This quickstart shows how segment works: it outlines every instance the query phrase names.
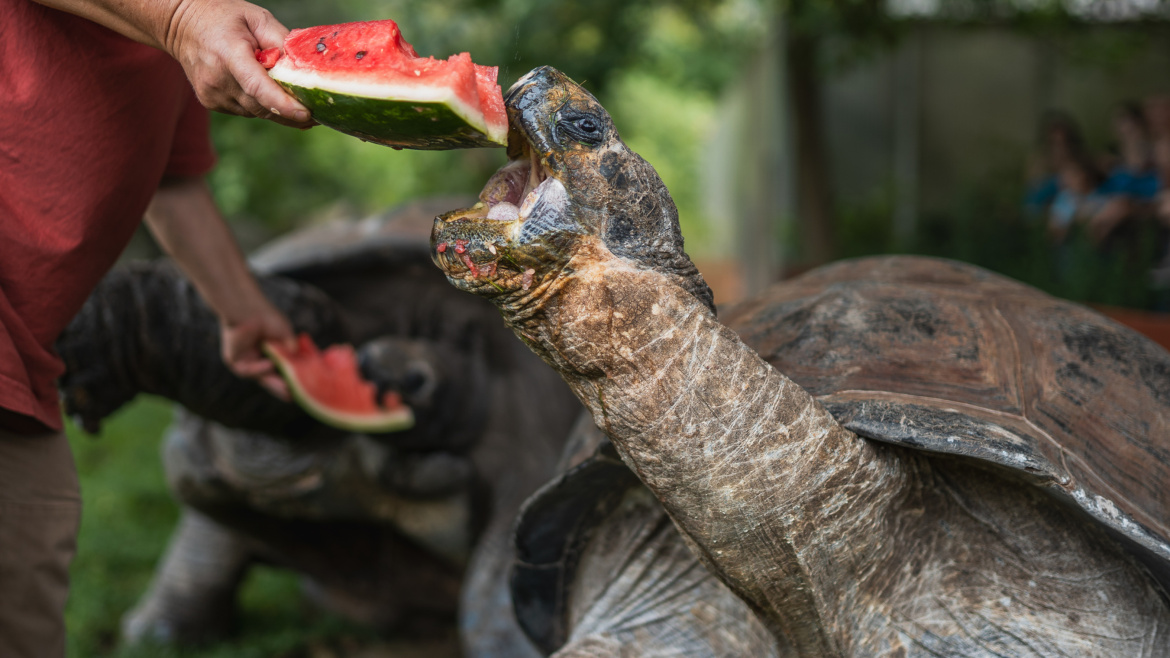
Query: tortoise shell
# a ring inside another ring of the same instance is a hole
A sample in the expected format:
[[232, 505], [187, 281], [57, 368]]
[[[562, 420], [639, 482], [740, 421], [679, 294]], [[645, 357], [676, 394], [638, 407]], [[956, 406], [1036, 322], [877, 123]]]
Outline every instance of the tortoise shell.
[[1138, 553], [1165, 584], [1170, 567], [1170, 354], [1151, 340], [1091, 310], [974, 266], [940, 259], [904, 256], [868, 258], [832, 264], [771, 288], [762, 295], [729, 311], [722, 319], [766, 360], [815, 395], [845, 427], [868, 438], [933, 452], [965, 456], [1015, 471], [1084, 511]]
[[275, 274], [299, 279], [312, 278], [314, 273], [339, 269], [361, 268], [364, 263], [375, 263], [382, 266], [406, 261], [412, 263], [420, 261], [430, 265], [429, 246], [430, 231], [436, 215], [470, 204], [468, 197], [436, 197], [409, 202], [383, 213], [357, 221], [336, 221], [300, 229], [270, 242], [251, 254], [249, 261], [254, 270], [261, 274]]
[[[842, 261], [770, 287], [763, 294], [723, 313], [721, 319], [769, 363], [814, 394], [841, 423], [863, 437], [911, 448], [974, 459], [1028, 480], [1088, 514], [1141, 560], [1166, 588], [1170, 583], [1170, 354], [1151, 340], [1091, 310], [982, 269], [943, 259], [897, 256]], [[578, 553], [612, 490], [628, 486], [627, 477], [615, 475], [613, 450], [599, 436], [592, 441], [593, 452], [527, 501], [516, 530], [517, 561], [512, 582], [519, 620], [540, 647], [558, 646], [565, 633], [560, 618]]]
[[[338, 221], [307, 227], [274, 240], [252, 254], [248, 261], [258, 274], [280, 276], [311, 285], [323, 291], [343, 309], [350, 342], [358, 344], [388, 333], [404, 336], [423, 336], [435, 340], [464, 332], [480, 323], [484, 317], [499, 316], [490, 304], [452, 288], [431, 261], [429, 233], [435, 216], [467, 202], [467, 197], [425, 199], [408, 203], [384, 213], [359, 220]], [[411, 324], [410, 317], [432, 319], [427, 326]]]

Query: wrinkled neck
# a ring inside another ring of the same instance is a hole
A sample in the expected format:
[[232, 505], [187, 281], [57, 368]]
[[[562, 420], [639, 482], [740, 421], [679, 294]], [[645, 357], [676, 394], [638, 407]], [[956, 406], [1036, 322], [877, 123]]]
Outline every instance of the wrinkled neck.
[[[837, 596], [882, 547], [879, 535], [862, 532], [899, 488], [886, 479], [899, 477], [867, 443], [841, 427], [807, 392], [772, 368], [689, 294], [664, 275], [633, 268], [616, 259], [577, 267], [541, 312], [514, 325], [563, 376], [642, 481], [658, 496], [682, 532], [710, 568], [768, 619], [801, 653], [821, 655], [840, 653], [843, 639], [834, 634], [841, 602]], [[875, 492], [868, 496], [846, 495], [860, 489]]]

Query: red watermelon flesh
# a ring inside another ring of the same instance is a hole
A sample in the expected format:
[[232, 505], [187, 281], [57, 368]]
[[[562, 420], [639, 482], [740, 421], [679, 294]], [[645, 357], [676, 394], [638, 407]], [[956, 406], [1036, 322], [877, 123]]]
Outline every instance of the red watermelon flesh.
[[270, 69], [275, 66], [281, 55], [280, 48], [270, 48], [272, 49], [260, 50], [255, 51], [257, 61], [258, 61], [263, 65], [265, 69]]
[[499, 131], [506, 136], [508, 128], [508, 122], [506, 110], [497, 79], [499, 67], [475, 65], [477, 85], [483, 113], [490, 129]]
[[278, 81], [287, 86], [322, 88], [336, 93], [367, 97], [423, 101], [440, 100], [450, 93], [455, 96], [458, 113], [474, 123], [480, 119], [485, 123], [486, 133], [494, 143], [506, 143], [507, 117], [497, 80], [498, 68], [473, 64], [469, 53], [459, 53], [444, 60], [418, 56], [411, 44], [404, 40], [396, 23], [392, 19], [305, 28], [292, 30], [286, 38], [282, 55], [276, 48], [258, 52], [257, 57]]
[[347, 344], [333, 345], [321, 351], [307, 334], [300, 334], [297, 339], [297, 349], [292, 353], [277, 343], [267, 343], [264, 348], [287, 382], [295, 400], [311, 415], [325, 423], [349, 430], [367, 432], [387, 432], [407, 429], [413, 425], [413, 414], [397, 392], [389, 391], [379, 398], [376, 385], [362, 378], [353, 346]]

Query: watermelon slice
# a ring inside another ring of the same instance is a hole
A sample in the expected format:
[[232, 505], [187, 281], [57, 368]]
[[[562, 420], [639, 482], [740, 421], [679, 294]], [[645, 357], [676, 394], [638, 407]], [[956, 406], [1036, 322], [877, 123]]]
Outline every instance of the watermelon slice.
[[508, 126], [501, 92], [496, 80], [498, 68], [475, 65], [467, 52], [442, 60], [418, 56], [392, 19], [295, 29], [286, 36], [282, 54], [277, 48], [257, 52], [257, 59], [269, 70], [269, 74], [310, 110], [316, 122], [363, 139], [399, 148], [426, 149], [447, 149], [506, 145]]
[[295, 353], [275, 343], [267, 343], [264, 348], [285, 379], [296, 402], [311, 415], [324, 423], [346, 430], [369, 433], [381, 433], [405, 430], [413, 426], [414, 420], [411, 409], [403, 403], [400, 394], [392, 391], [385, 393], [379, 401], [376, 385], [362, 378], [353, 347], [347, 344], [330, 346], [321, 352], [308, 334], [299, 334]]

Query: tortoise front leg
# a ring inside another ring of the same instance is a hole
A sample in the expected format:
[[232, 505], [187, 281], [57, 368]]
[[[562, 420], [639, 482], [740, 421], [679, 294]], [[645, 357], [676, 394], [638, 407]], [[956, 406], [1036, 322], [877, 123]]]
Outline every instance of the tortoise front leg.
[[146, 640], [186, 644], [206, 641], [225, 636], [231, 629], [236, 619], [236, 592], [253, 558], [244, 540], [235, 533], [189, 507], [184, 507], [179, 524], [172, 536], [168, 548], [148, 590], [135, 607], [123, 617], [122, 630], [125, 641], [132, 643]]
[[583, 549], [578, 568], [569, 588], [567, 617], [569, 634], [568, 640], [551, 658], [599, 658], [687, 656], [691, 658], [727, 658], [732, 657], [777, 658], [794, 654], [790, 648], [781, 646], [762, 620], [699, 562], [660, 504], [646, 487], [635, 486], [626, 493], [618, 507], [601, 523]]

